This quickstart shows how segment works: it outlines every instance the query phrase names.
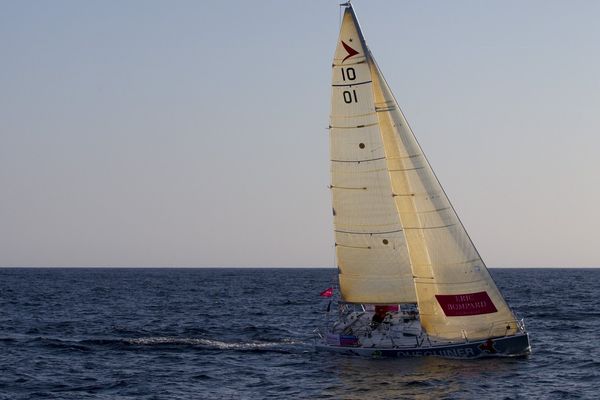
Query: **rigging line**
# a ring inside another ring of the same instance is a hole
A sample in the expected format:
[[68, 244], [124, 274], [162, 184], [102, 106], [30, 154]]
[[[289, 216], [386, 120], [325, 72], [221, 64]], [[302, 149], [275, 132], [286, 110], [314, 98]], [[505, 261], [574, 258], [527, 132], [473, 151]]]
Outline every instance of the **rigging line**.
[[337, 233], [349, 234], [366, 235], [376, 235], [389, 234], [393, 233], [402, 232], [402, 228], [397, 230], [382, 232], [357, 232], [349, 231], [337, 230], [333, 230]]
[[357, 83], [343, 84], [332, 84], [332, 87], [342, 87], [347, 86], [349, 87], [361, 85], [370, 83], [373, 81], [371, 80], [362, 82]]
[[331, 162], [350, 163], [355, 163], [368, 162], [385, 160], [385, 157], [382, 157], [378, 158], [371, 159], [355, 160], [336, 160], [334, 159], [330, 160]]

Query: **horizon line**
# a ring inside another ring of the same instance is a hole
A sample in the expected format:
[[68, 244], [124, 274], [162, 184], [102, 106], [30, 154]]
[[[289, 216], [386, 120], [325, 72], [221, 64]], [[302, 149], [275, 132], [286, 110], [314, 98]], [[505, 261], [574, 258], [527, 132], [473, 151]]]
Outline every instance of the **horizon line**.
[[[175, 265], [167, 266], [163, 265], [143, 266], [138, 265], [132, 266], [106, 265], [85, 265], [81, 266], [65, 265], [0, 265], [0, 269], [35, 268], [54, 268], [77, 269], [165, 269], [336, 269], [336, 267], [330, 266], [173, 266]], [[491, 267], [487, 266], [488, 269], [600, 269], [600, 266], [495, 266]]]

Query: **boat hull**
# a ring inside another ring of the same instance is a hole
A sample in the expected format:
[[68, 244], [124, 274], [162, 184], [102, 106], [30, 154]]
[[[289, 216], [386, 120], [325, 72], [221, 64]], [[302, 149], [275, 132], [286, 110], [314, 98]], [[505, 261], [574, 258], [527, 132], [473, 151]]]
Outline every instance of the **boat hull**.
[[459, 344], [450, 344], [414, 347], [381, 348], [373, 347], [368, 348], [364, 347], [354, 347], [334, 346], [323, 343], [316, 343], [316, 350], [368, 357], [383, 357], [402, 358], [428, 356], [434, 356], [448, 358], [473, 359], [491, 357], [516, 357], [530, 355], [531, 349], [529, 342], [529, 337], [527, 333], [520, 333], [513, 336], [461, 343]]

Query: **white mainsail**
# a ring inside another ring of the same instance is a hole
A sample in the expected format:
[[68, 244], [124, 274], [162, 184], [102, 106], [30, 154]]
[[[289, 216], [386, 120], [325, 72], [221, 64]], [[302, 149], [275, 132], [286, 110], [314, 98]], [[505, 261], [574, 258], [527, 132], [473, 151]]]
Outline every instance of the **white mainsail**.
[[365, 42], [352, 7], [348, 5], [345, 11], [334, 61], [333, 78], [331, 128], [332, 182], [335, 231], [341, 293], [345, 301], [368, 303], [385, 303], [418, 302], [422, 327], [429, 335], [443, 339], [478, 339], [516, 333], [517, 321], [496, 286], [437, 179]]
[[408, 254], [399, 216], [392, 197], [392, 188], [387, 167], [384, 147], [375, 108], [370, 64], [367, 57], [367, 49], [352, 12], [346, 11], [344, 15], [338, 43], [333, 62], [333, 73], [330, 130], [331, 154], [331, 180], [336, 246], [341, 294], [345, 301], [357, 303], [403, 303], [416, 302], [416, 296]]

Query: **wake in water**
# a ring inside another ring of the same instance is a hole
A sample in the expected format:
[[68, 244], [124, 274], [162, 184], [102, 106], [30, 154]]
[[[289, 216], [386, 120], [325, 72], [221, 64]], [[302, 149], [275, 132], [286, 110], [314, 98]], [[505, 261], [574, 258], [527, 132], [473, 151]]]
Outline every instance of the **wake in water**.
[[191, 347], [202, 350], [229, 351], [265, 351], [288, 352], [298, 351], [301, 347], [305, 350], [311, 346], [311, 342], [290, 338], [286, 338], [275, 341], [260, 341], [256, 340], [246, 341], [226, 341], [204, 338], [186, 338], [163, 336], [149, 336], [151, 337], [128, 338], [94, 338], [77, 340], [49, 337], [21, 338], [11, 337], [0, 338], [4, 341], [19, 341], [30, 344], [41, 344], [48, 347], [83, 350], [92, 350], [96, 347], [113, 347], [125, 349], [132, 347], [163, 348], [168, 346], [173, 347]]
[[187, 338], [165, 337], [148, 337], [144, 338], [124, 339], [123, 342], [127, 344], [144, 346], [163, 345], [185, 345], [198, 346], [208, 350], [244, 350], [265, 349], [284, 346], [295, 345], [306, 345], [309, 343], [295, 339], [283, 339], [279, 341], [266, 342], [256, 341], [226, 342], [217, 340], [202, 338]]

